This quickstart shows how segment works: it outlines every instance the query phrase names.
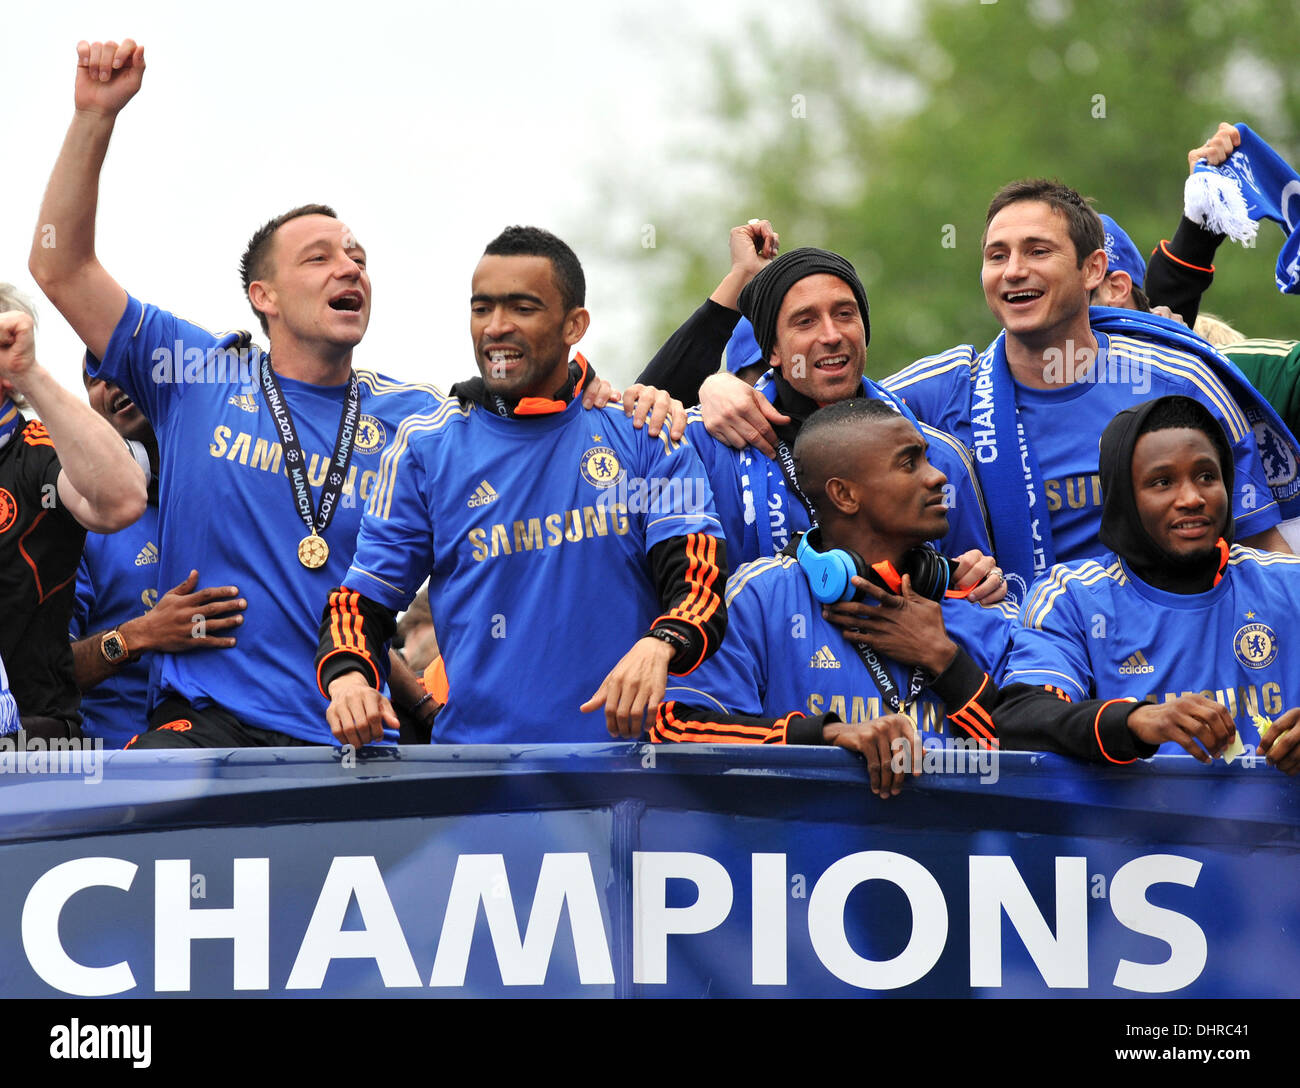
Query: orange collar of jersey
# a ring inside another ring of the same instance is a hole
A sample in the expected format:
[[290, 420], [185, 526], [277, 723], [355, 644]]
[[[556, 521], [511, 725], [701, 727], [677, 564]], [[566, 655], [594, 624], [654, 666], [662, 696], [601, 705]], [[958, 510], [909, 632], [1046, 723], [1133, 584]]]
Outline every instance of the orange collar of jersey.
[[[527, 416], [553, 414], [563, 412], [571, 401], [537, 397], [524, 397], [519, 400], [514, 408], [514, 416]], [[581, 371], [575, 385], [571, 399], [581, 397], [588, 374], [588, 362], [579, 352], [575, 357]]]

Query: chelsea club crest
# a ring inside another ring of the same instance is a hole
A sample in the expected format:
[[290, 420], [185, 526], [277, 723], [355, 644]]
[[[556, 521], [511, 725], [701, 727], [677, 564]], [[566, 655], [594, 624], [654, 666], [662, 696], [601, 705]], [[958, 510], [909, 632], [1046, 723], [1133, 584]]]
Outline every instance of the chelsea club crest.
[[382, 422], [372, 415], [362, 415], [358, 421], [355, 440], [355, 448], [359, 451], [365, 453], [372, 453], [382, 448], [386, 441], [386, 433]]
[[589, 448], [582, 456], [580, 466], [581, 474], [586, 481], [598, 489], [606, 489], [616, 484], [623, 478], [624, 470], [615, 452], [609, 446], [600, 445]]
[[1264, 668], [1273, 662], [1277, 655], [1278, 649], [1276, 636], [1271, 628], [1261, 623], [1250, 623], [1240, 628], [1235, 634], [1233, 644], [1235, 656], [1244, 666], [1254, 669]]

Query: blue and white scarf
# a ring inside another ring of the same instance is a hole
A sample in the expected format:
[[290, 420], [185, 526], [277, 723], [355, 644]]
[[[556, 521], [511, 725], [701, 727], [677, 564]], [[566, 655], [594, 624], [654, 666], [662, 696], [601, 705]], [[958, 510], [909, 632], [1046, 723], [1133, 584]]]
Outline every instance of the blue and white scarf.
[[7, 398], [0, 398], [0, 449], [4, 448], [16, 432], [24, 425], [25, 421], [15, 404]]
[[[776, 555], [785, 548], [794, 532], [818, 527], [815, 513], [799, 493], [792, 494], [785, 474], [794, 472], [792, 461], [784, 470], [779, 459], [772, 460], [749, 446], [739, 452], [741, 489], [745, 520], [754, 524], [760, 545], [759, 555]], [[862, 395], [870, 399], [883, 401], [920, 429], [915, 416], [900, 399], [865, 376], [862, 380]], [[768, 371], [754, 386], [772, 403], [776, 404], [777, 388], [772, 371]], [[795, 506], [804, 512], [801, 516], [794, 511]]]
[[10, 735], [19, 731], [21, 724], [19, 713], [15, 700], [9, 689], [7, 676], [2, 659], [0, 661], [0, 735]]
[[970, 416], [975, 467], [989, 512], [995, 557], [1011, 585], [1008, 594], [1023, 602], [1034, 579], [1056, 563], [1045, 493], [1037, 459], [1025, 433], [1015, 395], [1015, 385], [1005, 356], [1005, 330], [977, 357], [970, 345], [972, 371]]
[[[1015, 397], [1015, 384], [1005, 357], [1005, 331], [978, 357], [970, 345], [972, 450], [990, 518], [995, 556], [1012, 586], [1008, 593], [1024, 600], [1024, 587], [1056, 562], [1039, 464], [1024, 432]], [[1300, 445], [1276, 412], [1234, 364], [1184, 325], [1149, 313], [1108, 307], [1091, 307], [1088, 315], [1094, 334], [1129, 336], [1193, 355], [1210, 368], [1240, 408], [1252, 428], [1270, 489], [1284, 519], [1300, 516]]]
[[1300, 175], [1245, 124], [1237, 124], [1241, 144], [1219, 167], [1211, 166], [1203, 160], [1196, 164], [1185, 185], [1184, 213], [1188, 219], [1218, 234], [1224, 234], [1239, 242], [1249, 243], [1256, 237], [1259, 219], [1270, 219], [1279, 224], [1286, 235], [1276, 266], [1275, 280], [1280, 292], [1300, 295], [1300, 213]]
[[1300, 516], [1300, 444], [1269, 402], [1257, 391], [1237, 366], [1183, 324], [1150, 313], [1105, 307], [1093, 307], [1090, 311], [1090, 324], [1095, 332], [1125, 335], [1191, 354], [1210, 368], [1242, 411], [1252, 429], [1266, 478], [1283, 520]]

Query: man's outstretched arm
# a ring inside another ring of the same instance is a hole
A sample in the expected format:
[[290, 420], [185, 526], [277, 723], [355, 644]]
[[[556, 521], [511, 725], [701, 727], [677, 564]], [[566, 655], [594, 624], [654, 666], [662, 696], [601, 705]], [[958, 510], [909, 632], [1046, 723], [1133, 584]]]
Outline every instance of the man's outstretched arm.
[[100, 173], [118, 113], [140, 88], [145, 65], [143, 48], [128, 38], [121, 43], [79, 42], [74, 96], [75, 112], [45, 193], [29, 260], [29, 269], [39, 285], [96, 357], [104, 358], [110, 337], [127, 306], [126, 292], [101, 265], [96, 254], [94, 241]]

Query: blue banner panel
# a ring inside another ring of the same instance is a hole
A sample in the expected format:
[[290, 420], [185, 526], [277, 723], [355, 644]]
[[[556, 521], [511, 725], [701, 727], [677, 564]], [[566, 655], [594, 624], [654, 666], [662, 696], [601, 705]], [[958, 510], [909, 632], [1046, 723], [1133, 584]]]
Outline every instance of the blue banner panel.
[[1031, 754], [932, 753], [924, 773], [889, 801], [871, 795], [863, 762], [841, 750], [612, 744], [575, 746], [406, 748], [359, 755], [328, 750], [109, 753], [0, 759], [0, 993], [7, 997], [542, 996], [1300, 997], [1300, 806], [1295, 783], [1258, 761], [1206, 768], [1185, 756], [1104, 769]]

